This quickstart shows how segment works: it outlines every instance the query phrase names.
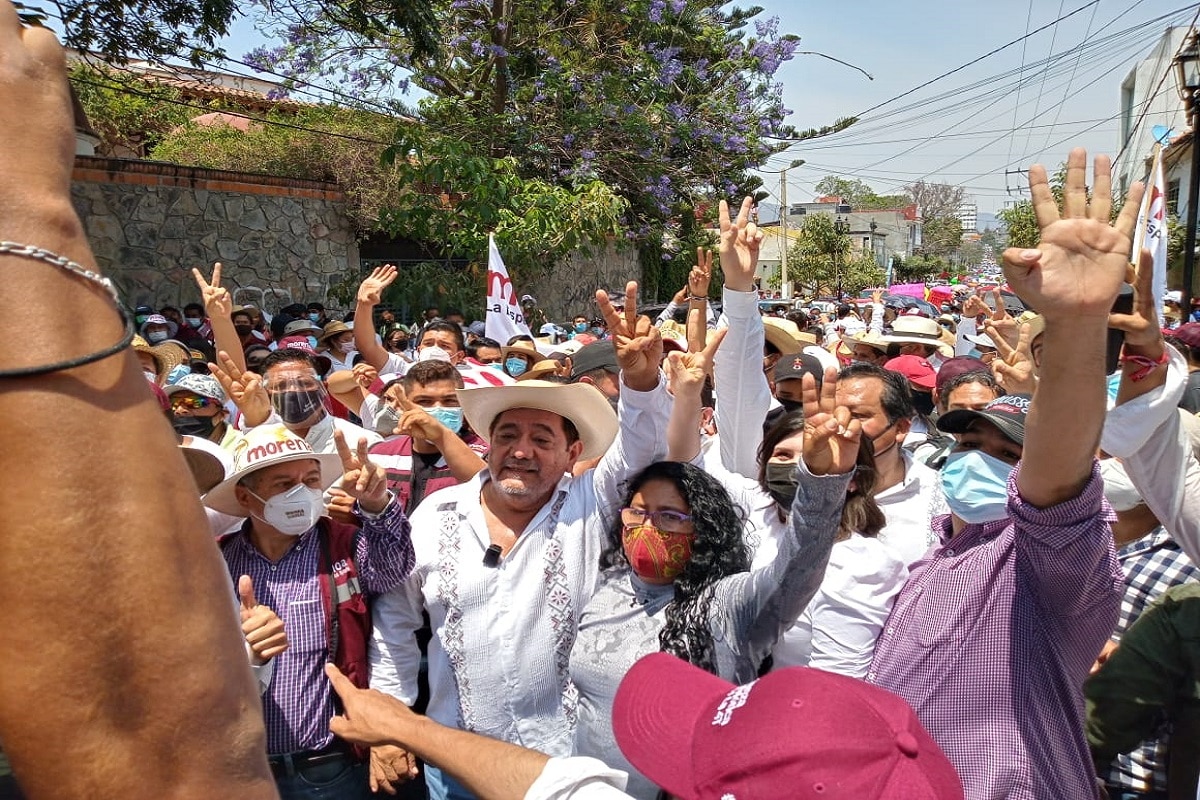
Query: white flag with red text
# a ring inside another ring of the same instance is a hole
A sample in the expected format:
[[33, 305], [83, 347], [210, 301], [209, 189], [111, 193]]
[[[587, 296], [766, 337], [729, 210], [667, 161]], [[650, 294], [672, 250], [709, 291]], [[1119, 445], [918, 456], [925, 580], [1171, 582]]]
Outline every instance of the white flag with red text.
[[1163, 324], [1163, 301], [1167, 285], [1167, 246], [1168, 238], [1165, 182], [1162, 161], [1162, 146], [1155, 146], [1154, 161], [1146, 188], [1146, 195], [1141, 208], [1135, 229], [1134, 244], [1131, 260], [1136, 264], [1141, 250], [1149, 250], [1153, 258], [1153, 271], [1152, 288], [1155, 306], [1158, 310], [1160, 328]]
[[518, 301], [519, 296], [515, 291], [502, 258], [495, 243], [494, 236], [489, 235], [489, 249], [487, 283], [485, 336], [505, 345], [515, 335], [531, 335], [528, 325]]

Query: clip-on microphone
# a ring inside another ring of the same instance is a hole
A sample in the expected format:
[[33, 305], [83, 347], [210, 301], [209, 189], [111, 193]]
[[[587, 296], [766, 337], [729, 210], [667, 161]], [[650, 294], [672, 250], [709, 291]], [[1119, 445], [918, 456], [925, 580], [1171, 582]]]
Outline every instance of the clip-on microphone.
[[501, 547], [497, 544], [491, 544], [487, 549], [483, 558], [483, 564], [487, 567], [493, 568], [497, 567], [500, 561], [501, 553]]

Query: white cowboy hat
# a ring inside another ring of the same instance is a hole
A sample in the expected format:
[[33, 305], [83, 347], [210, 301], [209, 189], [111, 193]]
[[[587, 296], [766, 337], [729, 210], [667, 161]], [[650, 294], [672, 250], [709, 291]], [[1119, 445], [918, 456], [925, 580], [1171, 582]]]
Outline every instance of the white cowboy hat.
[[584, 446], [580, 458], [585, 460], [602, 456], [616, 437], [619, 426], [616, 414], [603, 394], [594, 387], [583, 383], [560, 384], [539, 380], [527, 380], [508, 386], [459, 389], [457, 393], [467, 421], [474, 432], [485, 440], [490, 440], [490, 429], [495, 418], [504, 411], [520, 408], [543, 410], [564, 417], [573, 423]]
[[954, 349], [952, 345], [948, 344], [943, 337], [943, 328], [934, 320], [926, 317], [903, 315], [896, 318], [893, 323], [892, 333], [884, 335], [883, 340], [895, 344], [911, 343], [929, 345], [935, 347], [941, 355], [947, 358], [953, 357]]
[[796, 324], [790, 320], [775, 317], [763, 316], [764, 331], [766, 340], [783, 354], [788, 355], [800, 352], [806, 345], [817, 344], [816, 337], [800, 330]]
[[238, 482], [254, 471], [270, 465], [305, 459], [317, 460], [320, 464], [322, 489], [328, 488], [343, 475], [341, 460], [337, 454], [315, 453], [308, 442], [294, 434], [281, 424], [264, 424], [251, 429], [233, 444], [233, 465], [229, 477], [210, 490], [202, 499], [206, 506], [222, 513], [234, 516], [245, 516], [245, 510], [237, 501], [235, 491]]

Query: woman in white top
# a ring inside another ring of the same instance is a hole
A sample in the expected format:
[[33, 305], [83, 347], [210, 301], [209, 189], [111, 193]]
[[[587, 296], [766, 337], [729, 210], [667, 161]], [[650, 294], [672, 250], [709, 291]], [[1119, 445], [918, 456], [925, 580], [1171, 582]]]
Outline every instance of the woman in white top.
[[[611, 706], [620, 680], [638, 659], [654, 651], [668, 652], [734, 682], [745, 683], [755, 679], [759, 666], [782, 631], [789, 627], [818, 589], [838, 525], [862, 429], [842, 407], [831, 430], [820, 428], [822, 420], [835, 421], [831, 385], [820, 409], [812, 386], [810, 430], [802, 463], [791, 465], [797, 476], [793, 519], [804, 521], [779, 542], [779, 553], [771, 563], [753, 572], [741, 536], [741, 521], [728, 495], [714, 479], [689, 463], [654, 463], [634, 479], [602, 560], [601, 583], [582, 615], [570, 662], [572, 682], [579, 693], [575, 754], [598, 758], [630, 773], [628, 792], [633, 797], [653, 799], [658, 790], [630, 766], [616, 745], [611, 726]], [[675, 381], [677, 404], [682, 386]]]

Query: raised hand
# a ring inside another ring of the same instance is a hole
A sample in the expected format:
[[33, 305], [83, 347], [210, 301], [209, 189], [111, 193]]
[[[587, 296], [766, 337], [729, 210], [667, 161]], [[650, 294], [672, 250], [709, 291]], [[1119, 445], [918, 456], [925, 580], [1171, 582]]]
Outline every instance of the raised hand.
[[[729, 329], [721, 329], [716, 332], [702, 349], [698, 350], [691, 348], [686, 353], [672, 352], [667, 361], [672, 389], [676, 397], [687, 394], [699, 395], [707, 377], [711, 372], [714, 356]], [[699, 309], [694, 309], [689, 314], [689, 325], [693, 314], [699, 316]]]
[[873, 305], [881, 305], [883, 302], [883, 290], [874, 290], [871, 296], [871, 300]]
[[658, 385], [659, 373], [663, 351], [661, 333], [648, 317], [637, 315], [636, 299], [638, 284], [632, 281], [627, 284], [625, 306], [623, 313], [617, 311], [603, 291], [596, 291], [597, 302], [613, 339], [618, 363], [621, 368], [623, 382], [633, 390], [650, 391]]
[[334, 439], [338, 454], [341, 459], [344, 474], [338, 485], [343, 492], [358, 501], [359, 508], [370, 514], [378, 514], [383, 512], [391, 498], [387, 487], [386, 472], [382, 467], [370, 460], [368, 453], [368, 442], [366, 438], [360, 438], [354, 451], [350, 449], [341, 430], [334, 430]]
[[980, 295], [978, 293], [970, 295], [964, 302], [962, 313], [963, 318], [977, 318], [985, 315], [990, 316], [992, 312]]
[[1004, 387], [1006, 394], [1033, 394], [1036, 388], [1036, 375], [1035, 364], [1031, 351], [1031, 326], [1027, 323], [1019, 325], [1016, 346], [1011, 345], [993, 323], [989, 322], [986, 326], [986, 332], [996, 345], [998, 355], [990, 364], [994, 377]]
[[1124, 331], [1126, 346], [1143, 350], [1153, 350], [1157, 356], [1164, 344], [1161, 329], [1158, 322], [1158, 310], [1155, 305], [1152, 286], [1153, 274], [1153, 258], [1148, 250], [1142, 249], [1132, 282], [1134, 290], [1132, 311], [1128, 314], [1110, 314], [1107, 326]]
[[192, 274], [201, 292], [202, 300], [207, 316], [213, 319], [230, 317], [233, 310], [231, 293], [221, 286], [222, 264], [218, 261], [214, 265], [211, 281], [206, 280], [198, 268], [193, 268]]
[[238, 580], [238, 591], [240, 599], [240, 612], [242, 629], [245, 640], [250, 647], [252, 660], [255, 665], [261, 665], [287, 650], [289, 645], [283, 622], [273, 610], [267, 606], [259, 604], [256, 600], [251, 577], [243, 574]]
[[1004, 254], [1004, 272], [1009, 284], [1050, 322], [1067, 318], [1107, 319], [1112, 304], [1126, 278], [1133, 229], [1144, 188], [1140, 182], [1134, 184], [1115, 223], [1109, 224], [1111, 208], [1111, 162], [1105, 155], [1095, 158], [1093, 195], [1089, 204], [1086, 182], [1086, 151], [1077, 147], [1069, 154], [1061, 214], [1049, 185], [1044, 167], [1035, 164], [1030, 170], [1030, 186], [1034, 209], [1041, 232], [1041, 239], [1037, 249], [1008, 249]]
[[749, 219], [753, 203], [752, 197], [745, 197], [736, 218], [731, 220], [727, 201], [721, 200], [719, 207], [720, 241], [719, 246], [720, 260], [726, 287], [734, 291], [753, 292], [760, 247], [763, 237], [756, 224]]
[[369, 390], [370, 386], [378, 379], [378, 371], [371, 365], [364, 363], [356, 364], [352, 369], [352, 373], [356, 383], [359, 387], [365, 390]]
[[802, 379], [802, 395], [804, 415], [803, 461], [812, 475], [843, 474], [850, 472], [855, 468], [862, 431], [860, 420], [853, 419], [849, 408], [836, 405], [835, 395], [837, 379], [837, 369], [826, 369], [821, 389], [817, 389], [815, 380], [812, 375], [804, 375]]
[[687, 290], [689, 295], [694, 298], [707, 298], [711, 281], [713, 256], [711, 251], [705, 248], [698, 247], [696, 264], [689, 273]]
[[395, 281], [398, 273], [395, 266], [389, 264], [375, 268], [369, 276], [361, 282], [357, 295], [357, 303], [372, 307], [378, 305], [381, 301], [383, 291]]
[[396, 433], [427, 441], [439, 447], [447, 434], [454, 435], [448, 428], [419, 406], [414, 403], [409, 399], [401, 386], [397, 385], [393, 389], [400, 412]]
[[219, 364], [210, 362], [208, 366], [212, 375], [217, 378], [229, 398], [233, 400], [243, 416], [247, 427], [252, 427], [264, 423], [270, 416], [272, 412], [271, 402], [263, 384], [263, 378], [255, 373], [243, 370], [233, 361], [228, 352], [223, 350], [218, 353]]

